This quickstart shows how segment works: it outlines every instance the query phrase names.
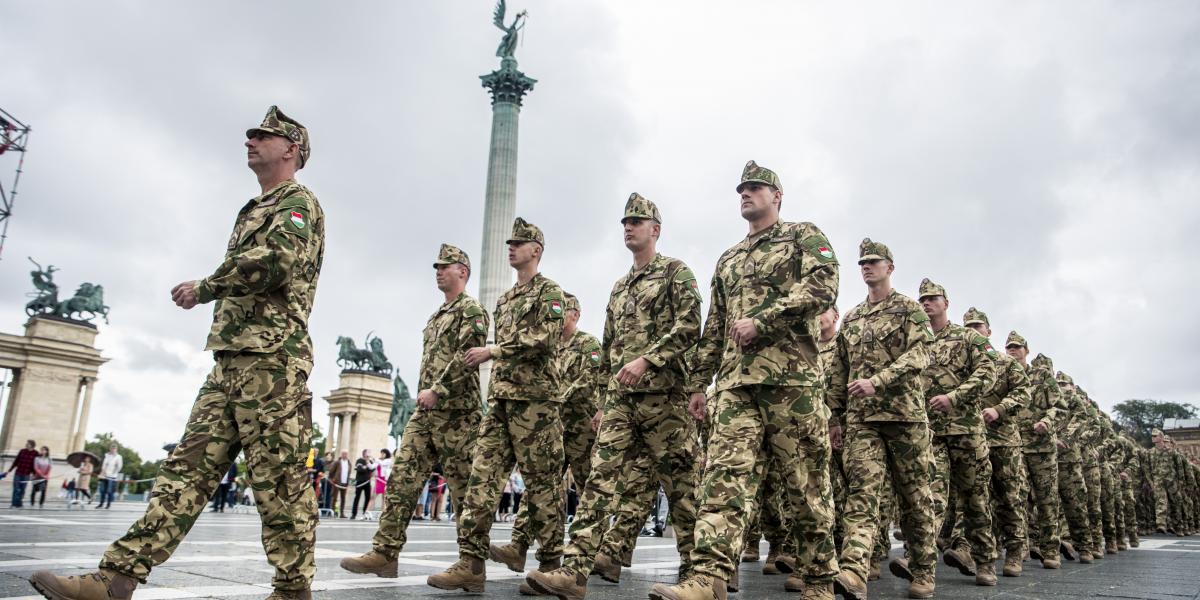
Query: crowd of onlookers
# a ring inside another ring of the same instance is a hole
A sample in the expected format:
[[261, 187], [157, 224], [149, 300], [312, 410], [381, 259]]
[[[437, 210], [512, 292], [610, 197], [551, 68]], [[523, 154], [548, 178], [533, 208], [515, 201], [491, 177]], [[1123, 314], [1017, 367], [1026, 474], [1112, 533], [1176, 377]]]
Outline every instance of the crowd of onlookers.
[[[73, 504], [82, 504], [82, 499], [86, 498], [89, 505], [93, 503], [92, 480], [96, 479], [97, 508], [110, 508], [117, 491], [124, 464], [117, 445], [113, 443], [98, 466], [90, 456], [84, 456], [73, 476], [64, 477], [59, 496]], [[29, 506], [34, 507], [43, 507], [50, 487], [53, 464], [49, 447], [43, 446], [38, 450], [35, 440], [28, 440], [25, 447], [19, 451], [13, 462], [0, 478], [13, 474], [13, 485], [10, 506], [14, 508], [23, 508], [25, 504], [25, 493], [29, 489]]]

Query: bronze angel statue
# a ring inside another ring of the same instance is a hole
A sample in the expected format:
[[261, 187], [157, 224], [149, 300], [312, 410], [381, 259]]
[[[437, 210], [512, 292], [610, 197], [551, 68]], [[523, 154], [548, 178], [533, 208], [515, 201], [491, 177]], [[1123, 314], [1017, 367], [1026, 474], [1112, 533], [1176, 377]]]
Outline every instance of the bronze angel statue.
[[509, 58], [513, 57], [518, 41], [518, 33], [524, 27], [524, 23], [527, 18], [527, 11], [521, 11], [515, 17], [511, 25], [505, 27], [504, 22], [506, 11], [506, 0], [498, 0], [493, 17], [494, 24], [505, 33], [496, 51], [496, 56], [503, 58]]

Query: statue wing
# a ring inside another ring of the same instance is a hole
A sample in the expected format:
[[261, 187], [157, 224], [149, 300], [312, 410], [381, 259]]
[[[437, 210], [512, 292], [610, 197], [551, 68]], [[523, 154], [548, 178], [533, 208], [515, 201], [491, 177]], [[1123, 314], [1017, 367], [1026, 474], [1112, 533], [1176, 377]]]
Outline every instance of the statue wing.
[[498, 0], [497, 4], [494, 10], [493, 19], [494, 24], [501, 29], [507, 31], [507, 28], [505, 27], [503, 22], [505, 17], [506, 9], [506, 0]]

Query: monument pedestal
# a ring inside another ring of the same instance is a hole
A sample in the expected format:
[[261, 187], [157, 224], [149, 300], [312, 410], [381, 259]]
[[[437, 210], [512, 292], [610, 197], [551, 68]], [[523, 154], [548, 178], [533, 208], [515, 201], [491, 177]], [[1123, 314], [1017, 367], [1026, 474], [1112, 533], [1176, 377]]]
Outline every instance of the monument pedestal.
[[359, 371], [342, 371], [339, 380], [339, 387], [325, 397], [329, 407], [329, 429], [326, 434], [326, 449], [333, 452], [336, 459], [342, 451], [347, 451], [351, 462], [360, 456], [363, 449], [370, 449], [375, 457], [380, 449], [386, 447], [389, 437], [389, 421], [392, 405], [392, 383], [390, 377], [375, 373]]
[[29, 439], [35, 440], [38, 447], [48, 446], [54, 459], [59, 460], [84, 447], [91, 402], [99, 366], [108, 361], [94, 345], [98, 330], [89, 323], [56, 317], [36, 316], [27, 321], [24, 336], [0, 333], [0, 368], [10, 369], [13, 374], [11, 387], [7, 396], [7, 407], [0, 433], [0, 455], [13, 458]]

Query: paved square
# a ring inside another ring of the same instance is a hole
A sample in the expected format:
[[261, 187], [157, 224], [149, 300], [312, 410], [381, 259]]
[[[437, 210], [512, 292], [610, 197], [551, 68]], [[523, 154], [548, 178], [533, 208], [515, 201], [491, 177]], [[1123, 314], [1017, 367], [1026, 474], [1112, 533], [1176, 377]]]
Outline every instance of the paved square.
[[[1022, 578], [1004, 578], [996, 588], [980, 588], [950, 568], [939, 567], [938, 598], [1134, 598], [1183, 600], [1200, 598], [1200, 537], [1181, 538], [1158, 536], [1143, 540], [1143, 546], [1086, 566], [1067, 561], [1061, 571], [1047, 571], [1028, 561]], [[318, 529], [316, 599], [461, 598], [465, 596], [515, 599], [521, 576], [489, 561], [489, 590], [481, 596], [435, 590], [424, 585], [426, 576], [450, 565], [457, 557], [454, 531], [449, 523], [413, 522], [407, 547], [400, 557], [400, 578], [383, 579], [347, 573], [337, 566], [340, 558], [368, 551], [375, 522], [325, 519]], [[57, 501], [53, 507], [20, 510], [0, 509], [0, 600], [39, 600], [26, 580], [34, 570], [49, 569], [61, 574], [78, 574], [94, 569], [107, 543], [124, 532], [145, 505], [119, 502], [110, 510], [64, 510]], [[266, 598], [272, 572], [259, 543], [259, 523], [256, 514], [204, 513], [172, 559], [155, 570], [148, 584], [138, 588], [135, 600], [206, 598]], [[619, 586], [593, 578], [587, 597], [605, 600], [644, 598], [653, 582], [674, 581], [677, 560], [672, 539], [640, 537], [633, 568], [625, 571]], [[783, 577], [760, 575], [761, 562], [741, 566], [742, 592], [732, 597], [746, 599], [799, 597], [782, 591]], [[871, 598], [904, 598], [907, 584], [884, 571], [883, 579], [870, 585]], [[497, 523], [493, 542], [507, 542], [511, 529], [510, 523]]]

